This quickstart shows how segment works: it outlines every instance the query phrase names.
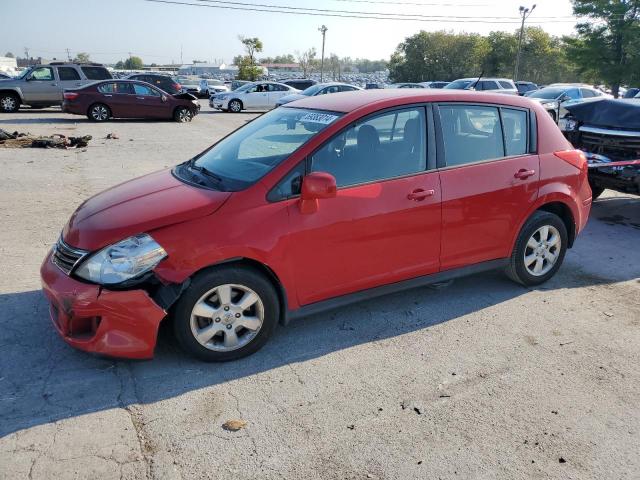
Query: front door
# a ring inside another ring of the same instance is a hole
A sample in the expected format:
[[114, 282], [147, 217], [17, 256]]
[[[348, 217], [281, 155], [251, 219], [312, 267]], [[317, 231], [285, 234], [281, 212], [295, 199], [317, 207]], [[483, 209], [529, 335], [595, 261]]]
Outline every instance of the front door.
[[243, 101], [244, 107], [247, 109], [262, 109], [267, 107], [268, 101], [268, 84], [257, 84], [250, 89], [244, 96]]
[[539, 179], [539, 159], [537, 155], [529, 152], [534, 150], [531, 144], [529, 111], [525, 109], [505, 108], [477, 105], [450, 104], [438, 106], [442, 134], [438, 160], [442, 190], [442, 240], [441, 269], [445, 270], [509, 256], [514, 230], [519, 226], [528, 207], [537, 199]]
[[56, 78], [52, 67], [44, 66], [36, 68], [27, 76], [25, 84], [22, 87], [25, 103], [56, 104], [62, 103], [62, 90]]
[[140, 84], [133, 84], [135, 95], [135, 101], [137, 116], [148, 118], [170, 118], [171, 116], [170, 107], [167, 102], [162, 102], [162, 94], [157, 90], [148, 86]]
[[319, 208], [313, 213], [303, 213], [298, 202], [289, 204], [291, 262], [296, 281], [298, 301], [303, 305], [377, 286], [436, 272], [439, 268], [441, 213], [439, 173], [427, 169], [427, 132], [424, 107], [420, 106], [377, 114], [353, 125], [328, 142], [310, 158], [310, 170], [330, 173], [335, 177], [338, 185], [337, 197], [319, 201]]

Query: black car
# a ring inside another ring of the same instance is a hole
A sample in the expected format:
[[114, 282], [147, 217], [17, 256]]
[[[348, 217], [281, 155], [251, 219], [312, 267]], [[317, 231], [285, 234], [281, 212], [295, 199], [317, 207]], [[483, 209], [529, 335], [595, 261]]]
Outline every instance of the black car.
[[624, 98], [635, 98], [640, 92], [640, 88], [632, 87], [628, 89], [624, 96]]
[[176, 83], [172, 78], [167, 75], [153, 74], [146, 74], [133, 74], [126, 77], [127, 79], [134, 80], [142, 81], [151, 84], [172, 95], [180, 94], [181, 88], [180, 84]]
[[637, 159], [640, 151], [640, 101], [633, 99], [618, 100], [607, 99], [594, 102], [584, 102], [565, 107], [569, 113], [560, 120], [560, 128], [574, 147], [583, 150], [587, 156], [589, 167], [589, 181], [595, 200], [606, 188], [625, 193], [640, 194], [640, 164]]
[[304, 90], [318, 83], [317, 81], [310, 79], [291, 79], [280, 82], [287, 85], [299, 90]]
[[532, 82], [522, 81], [516, 81], [515, 84], [518, 91], [518, 95], [522, 96], [529, 92], [538, 90], [539, 89], [538, 85]]

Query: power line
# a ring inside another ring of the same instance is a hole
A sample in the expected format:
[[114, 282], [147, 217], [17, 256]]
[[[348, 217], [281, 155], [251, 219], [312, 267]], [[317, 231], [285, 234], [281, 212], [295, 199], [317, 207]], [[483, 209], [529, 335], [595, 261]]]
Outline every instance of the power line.
[[[379, 14], [375, 15], [359, 14], [342, 14], [334, 13], [330, 10], [318, 12], [316, 11], [303, 11], [281, 10], [275, 9], [281, 7], [261, 8], [250, 6], [254, 4], [241, 4], [244, 6], [223, 5], [219, 4], [213, 5], [201, 3], [192, 3], [169, 0], [141, 0], [146, 2], [176, 5], [200, 7], [244, 11], [249, 11], [298, 15], [331, 17], [364, 19], [375, 20], [389, 20], [404, 21], [427, 22], [462, 23], [506, 24], [517, 24], [521, 22], [517, 19], [511, 20], [497, 20], [480, 19], [473, 17], [437, 17], [421, 18], [394, 16], [400, 14]], [[556, 23], [574, 23], [576, 19], [570, 20], [562, 20], [553, 19], [544, 21], [530, 22], [539, 24]], [[235, 5], [240, 2], [234, 2]], [[212, 2], [215, 0], [208, 0]]]

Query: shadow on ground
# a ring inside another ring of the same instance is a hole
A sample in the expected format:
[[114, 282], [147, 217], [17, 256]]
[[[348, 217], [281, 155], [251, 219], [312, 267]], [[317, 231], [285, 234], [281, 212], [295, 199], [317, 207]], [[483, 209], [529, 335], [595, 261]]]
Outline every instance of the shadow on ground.
[[[47, 305], [40, 291], [29, 291], [0, 295], [0, 436], [38, 425], [112, 408], [124, 407], [136, 403], [151, 403], [178, 396], [185, 393], [330, 354], [334, 352], [420, 330], [428, 330], [438, 324], [450, 321], [466, 321], [462, 317], [517, 298], [530, 290], [509, 282], [499, 271], [467, 277], [444, 289], [421, 288], [381, 298], [294, 322], [286, 328], [279, 328], [269, 343], [258, 353], [236, 362], [224, 364], [206, 364], [190, 359], [178, 349], [166, 324], [162, 327], [155, 360], [146, 362], [118, 361], [94, 357], [71, 349], [58, 336], [50, 324]], [[638, 267], [640, 256], [634, 249], [627, 257], [623, 248], [632, 239], [638, 244], [640, 233], [630, 225], [608, 225], [596, 218], [620, 215], [633, 223], [640, 214], [640, 201], [635, 197], [622, 197], [597, 203], [588, 229], [570, 253], [558, 275], [538, 290], [542, 291], [579, 288], [594, 285], [612, 284], [640, 278]], [[599, 254], [606, 242], [610, 252], [606, 258]]]

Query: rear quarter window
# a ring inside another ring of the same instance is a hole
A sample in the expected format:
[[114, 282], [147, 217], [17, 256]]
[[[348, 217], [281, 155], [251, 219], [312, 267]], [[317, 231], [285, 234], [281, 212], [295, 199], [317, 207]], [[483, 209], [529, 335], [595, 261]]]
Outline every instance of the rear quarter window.
[[111, 79], [112, 77], [110, 73], [107, 69], [103, 67], [88, 66], [84, 66], [80, 68], [88, 80], [102, 80]]

